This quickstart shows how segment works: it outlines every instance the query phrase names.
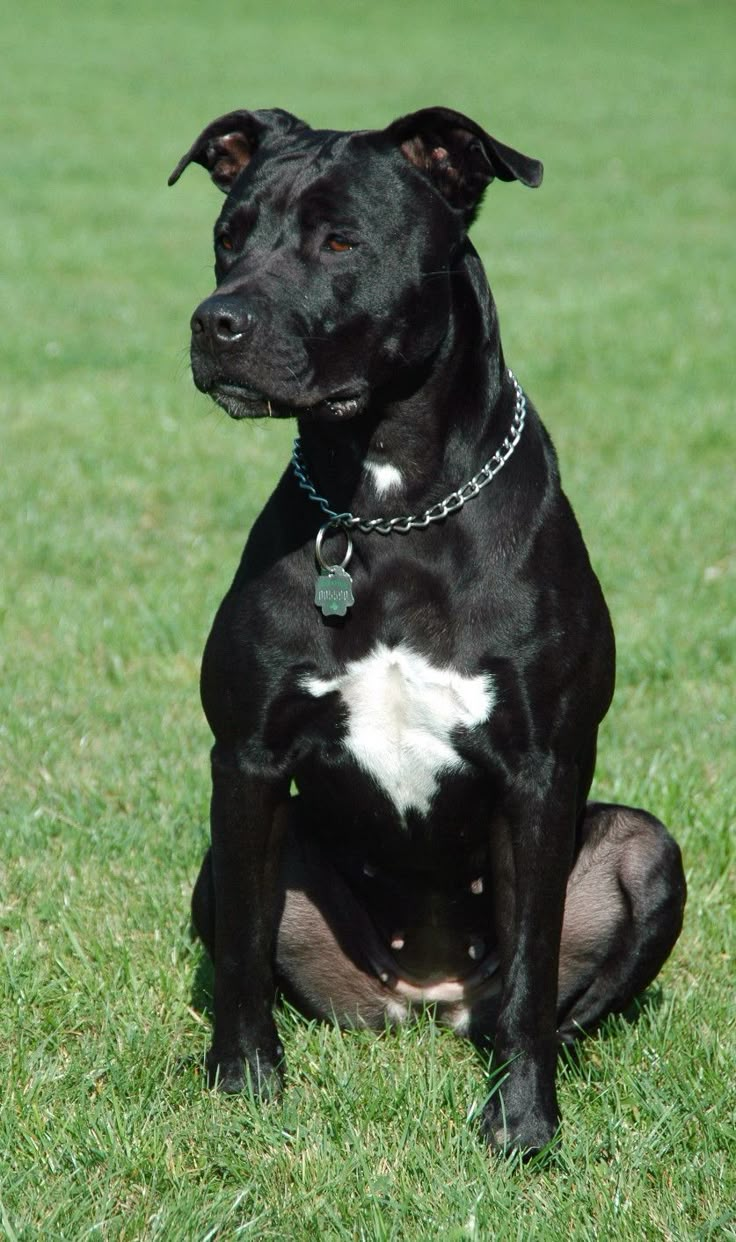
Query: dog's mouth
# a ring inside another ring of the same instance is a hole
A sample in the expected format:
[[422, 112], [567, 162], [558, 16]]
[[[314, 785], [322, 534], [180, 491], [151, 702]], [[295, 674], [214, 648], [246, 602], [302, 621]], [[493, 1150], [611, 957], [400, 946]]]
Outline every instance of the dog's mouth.
[[273, 417], [284, 418], [294, 416], [291, 408], [270, 400], [262, 394], [240, 385], [229, 383], [221, 383], [212, 387], [208, 392], [212, 399], [234, 419]]
[[209, 390], [209, 395], [232, 418], [237, 420], [249, 418], [288, 418], [309, 416], [339, 420], [353, 418], [364, 409], [368, 401], [368, 394], [338, 395], [315, 402], [301, 402], [285, 403], [240, 384], [217, 382]]

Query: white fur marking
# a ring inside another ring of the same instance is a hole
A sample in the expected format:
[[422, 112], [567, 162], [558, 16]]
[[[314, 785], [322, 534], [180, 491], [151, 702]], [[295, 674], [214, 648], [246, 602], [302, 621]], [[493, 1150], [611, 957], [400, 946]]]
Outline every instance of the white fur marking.
[[460, 1005], [449, 1011], [446, 1016], [445, 1020], [449, 1022], [453, 1030], [458, 1036], [463, 1037], [467, 1036], [470, 1027], [471, 1013], [471, 1009], [464, 1005]]
[[347, 666], [344, 672], [329, 680], [308, 676], [303, 684], [312, 695], [319, 697], [335, 691], [340, 693], [349, 711], [346, 745], [360, 765], [386, 793], [402, 816], [410, 807], [425, 815], [437, 790], [440, 773], [461, 770], [465, 764], [451, 743], [451, 733], [458, 728], [474, 728], [489, 719], [496, 698], [490, 673], [467, 677], [449, 668], [437, 668], [405, 645], [390, 648], [380, 643], [368, 656]]
[[395, 985], [395, 992], [416, 1004], [445, 1003], [454, 1003], [465, 1000], [468, 990], [468, 985], [462, 980], [449, 979], [425, 986], [412, 984], [399, 978]]
[[377, 494], [383, 496], [400, 487], [403, 481], [401, 473], [398, 468], [389, 463], [366, 461], [365, 468], [372, 478]]
[[389, 1020], [394, 1023], [399, 1024], [403, 1023], [407, 1019], [409, 1011], [409, 1006], [398, 1001], [391, 1000], [386, 1003], [386, 1013]]

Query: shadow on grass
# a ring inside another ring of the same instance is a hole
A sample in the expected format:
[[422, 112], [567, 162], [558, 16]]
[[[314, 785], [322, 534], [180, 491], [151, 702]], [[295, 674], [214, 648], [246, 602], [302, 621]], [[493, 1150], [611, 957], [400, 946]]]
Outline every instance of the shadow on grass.
[[592, 1029], [581, 1031], [580, 1036], [572, 1043], [565, 1043], [560, 1046], [559, 1059], [571, 1072], [581, 1074], [584, 1070], [586, 1051], [590, 1046], [614, 1038], [622, 1025], [632, 1028], [637, 1026], [642, 1017], [661, 1008], [663, 1001], [663, 991], [660, 985], [654, 984], [637, 997], [621, 1012], [610, 1014]]
[[[654, 983], [621, 1012], [609, 1015], [594, 1028], [580, 1032], [580, 1036], [573, 1042], [560, 1044], [559, 1061], [574, 1074], [583, 1074], [587, 1050], [601, 1041], [613, 1039], [622, 1024], [634, 1028], [644, 1016], [657, 1011], [663, 1003], [663, 991], [660, 985]], [[196, 945], [198, 953], [191, 989], [191, 1007], [211, 1024], [213, 1017], [214, 969], [209, 955], [198, 939], [194, 928], [190, 925], [189, 932], [190, 938]], [[493, 1073], [498, 1067], [494, 1065], [492, 1040], [479, 1038], [469, 1040], [486, 1073]], [[279, 994], [277, 1007], [288, 1007], [294, 1020], [301, 1019], [305, 1022], [314, 1021], [307, 1015], [302, 1015], [290, 999]]]
[[203, 1017], [212, 1022], [213, 1012], [214, 969], [208, 953], [199, 940], [192, 924], [190, 924], [189, 935], [198, 952], [198, 956], [193, 978], [190, 1002], [193, 1009]]
[[[610, 1014], [594, 1027], [581, 1031], [578, 1037], [572, 1042], [559, 1043], [558, 1061], [574, 1074], [582, 1075], [585, 1071], [585, 1061], [588, 1050], [601, 1042], [615, 1038], [622, 1024], [627, 1027], [636, 1027], [643, 1016], [657, 1011], [663, 1005], [663, 989], [658, 983], [647, 989], [621, 1012]], [[494, 1062], [493, 1043], [491, 1037], [472, 1039], [474, 1049], [486, 1072], [494, 1073], [498, 1068]]]
[[[656, 1013], [663, 1005], [664, 995], [660, 985], [653, 985], [620, 1013], [610, 1015], [592, 1030], [582, 1031], [575, 1042], [560, 1044], [557, 1063], [561, 1069], [577, 1078], [585, 1078], [589, 1071], [589, 1057], [603, 1040], [614, 1046], [624, 1028], [635, 1028], [643, 1016]], [[491, 1041], [483, 1043], [477, 1040], [468, 1040], [483, 1069], [486, 1093], [472, 1107], [467, 1119], [479, 1139], [487, 1141], [482, 1124], [483, 1111], [488, 1099], [500, 1089], [507, 1075], [508, 1066], [495, 1063]], [[214, 970], [209, 956], [190, 925], [189, 933], [196, 953], [190, 997], [192, 1008], [212, 1026]], [[495, 1154], [511, 1168], [525, 1167], [531, 1172], [560, 1170], [567, 1167], [559, 1128], [547, 1145], [539, 1151], [496, 1150]], [[276, 1005], [281, 1036], [285, 1043], [290, 1036], [295, 1036], [301, 1026], [323, 1025], [320, 1020], [308, 1017], [279, 992]], [[206, 1083], [207, 1075], [202, 1055], [185, 1058], [178, 1067], [182, 1073], [201, 1075]], [[397, 1033], [388, 1027], [374, 1033], [377, 1038]], [[259, 1114], [262, 1103], [250, 1091], [250, 1099]], [[434, 1014], [427, 1013], [432, 1024], [437, 1020]]]

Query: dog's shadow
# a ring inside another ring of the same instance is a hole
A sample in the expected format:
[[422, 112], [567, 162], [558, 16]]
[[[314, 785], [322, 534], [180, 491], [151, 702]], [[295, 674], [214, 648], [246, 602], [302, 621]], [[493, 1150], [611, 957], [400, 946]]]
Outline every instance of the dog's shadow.
[[[657, 1011], [664, 1002], [662, 987], [655, 983], [638, 996], [622, 1011], [609, 1014], [593, 1027], [581, 1029], [578, 1036], [572, 1040], [561, 1040], [558, 1047], [558, 1066], [578, 1077], [587, 1073], [586, 1064], [590, 1052], [602, 1041], [613, 1041], [621, 1031], [622, 1024], [625, 1028], [635, 1028], [643, 1016]], [[478, 1058], [487, 1072], [496, 1073], [501, 1069], [495, 1059], [492, 1037], [476, 1038], [470, 1037], [470, 1041]]]
[[590, 1051], [599, 1043], [613, 1041], [621, 1034], [622, 1028], [636, 1028], [643, 1017], [654, 1013], [662, 1007], [664, 995], [661, 985], [653, 984], [637, 997], [622, 1011], [607, 1015], [594, 1027], [581, 1032], [579, 1037], [571, 1042], [561, 1043], [558, 1055], [558, 1065], [575, 1076], [582, 1076], [588, 1072], [586, 1065]]
[[[664, 997], [662, 987], [654, 983], [620, 1013], [609, 1015], [593, 1029], [581, 1031], [579, 1038], [559, 1045], [558, 1065], [577, 1077], [587, 1073], [586, 1063], [589, 1052], [601, 1041], [614, 1040], [622, 1025], [634, 1029], [644, 1016], [655, 1013], [663, 1004]], [[212, 1023], [214, 1014], [213, 1004], [214, 970], [209, 956], [190, 925], [189, 933], [198, 954], [192, 982], [190, 1001], [192, 1009], [204, 1019]], [[486, 1072], [495, 1068], [492, 1040], [470, 1040], [477, 1057]], [[298, 1019], [298, 1011], [291, 1009], [292, 1015]], [[311, 1020], [304, 1016], [305, 1023]]]
[[212, 1022], [214, 1014], [213, 1002], [214, 986], [214, 969], [209, 955], [199, 940], [191, 923], [189, 929], [189, 936], [194, 946], [194, 951], [197, 955], [196, 964], [192, 981], [190, 1000], [191, 1008], [203, 1018]]

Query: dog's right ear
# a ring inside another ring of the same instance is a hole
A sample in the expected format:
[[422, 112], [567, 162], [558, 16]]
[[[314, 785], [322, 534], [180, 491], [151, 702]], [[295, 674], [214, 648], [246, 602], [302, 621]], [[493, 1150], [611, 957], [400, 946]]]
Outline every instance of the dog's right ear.
[[275, 130], [285, 133], [294, 130], [306, 128], [305, 123], [282, 109], [270, 109], [254, 111], [239, 110], [224, 115], [212, 121], [202, 132], [176, 166], [168, 179], [168, 184], [173, 186], [190, 163], [195, 162], [203, 166], [210, 174], [213, 181], [224, 193], [228, 193], [239, 173], [247, 166], [266, 133]]

